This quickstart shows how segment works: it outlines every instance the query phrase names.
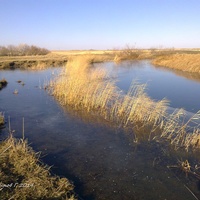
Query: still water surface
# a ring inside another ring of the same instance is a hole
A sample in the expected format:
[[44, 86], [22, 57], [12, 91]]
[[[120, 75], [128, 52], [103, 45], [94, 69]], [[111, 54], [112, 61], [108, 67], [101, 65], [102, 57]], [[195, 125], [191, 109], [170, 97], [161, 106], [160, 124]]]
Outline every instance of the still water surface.
[[[11, 128], [15, 130], [15, 137], [21, 137], [22, 122], [22, 118], [25, 117], [25, 135], [29, 140], [30, 145], [37, 151], [42, 151], [42, 160], [49, 165], [53, 165], [52, 172], [62, 176], [66, 176], [75, 183], [76, 192], [79, 194], [79, 199], [117, 200], [126, 199], [148, 200], [153, 199], [171, 199], [182, 200], [195, 199], [188, 188], [200, 199], [200, 185], [199, 180], [192, 176], [187, 177], [178, 168], [168, 169], [167, 165], [177, 165], [177, 159], [184, 160], [188, 158], [192, 165], [199, 164], [199, 160], [198, 156], [192, 156], [184, 152], [180, 153], [175, 153], [166, 145], [157, 142], [134, 144], [131, 137], [122, 130], [114, 129], [107, 124], [79, 113], [74, 112], [68, 108], [64, 110], [42, 87], [44, 82], [52, 76], [52, 71], [56, 71], [56, 68], [43, 71], [26, 71], [16, 70], [12, 71], [8, 70], [0, 71], [0, 79], [4, 77], [9, 82], [6, 88], [0, 91], [0, 110], [4, 112], [6, 117], [11, 116]], [[148, 94], [155, 99], [160, 99], [167, 97], [172, 101], [172, 107], [184, 107], [190, 111], [194, 111], [198, 110], [199, 104], [193, 98], [179, 97], [187, 92], [191, 95], [198, 95], [194, 98], [199, 98], [200, 83], [178, 76], [171, 72], [155, 68], [146, 61], [131, 63], [124, 63], [117, 66], [112, 63], [107, 63], [102, 66], [108, 69], [111, 73], [115, 72], [118, 77], [118, 86], [126, 92], [133, 78], [137, 78], [140, 83], [148, 83]], [[7, 128], [0, 132], [2, 137], [6, 136]], [[26, 84], [23, 86], [15, 81], [22, 80]], [[19, 91], [18, 95], [12, 94], [15, 89]], [[170, 90], [165, 84], [171, 87]], [[176, 83], [176, 88], [172, 82]]]
[[190, 112], [196, 113], [200, 108], [200, 75], [172, 70], [168, 70], [164, 68], [153, 67], [148, 60], [146, 61], [129, 61], [123, 62], [117, 65], [112, 62], [109, 62], [105, 64], [97, 64], [101, 67], [104, 67], [109, 70], [110, 74], [115, 75], [118, 81], [117, 84], [119, 88], [125, 91], [128, 91], [129, 87], [134, 79], [139, 83], [143, 84], [147, 84], [146, 88], [146, 92], [151, 98], [156, 100], [160, 100], [164, 98], [168, 99], [170, 102], [170, 106], [174, 108], [183, 108]]

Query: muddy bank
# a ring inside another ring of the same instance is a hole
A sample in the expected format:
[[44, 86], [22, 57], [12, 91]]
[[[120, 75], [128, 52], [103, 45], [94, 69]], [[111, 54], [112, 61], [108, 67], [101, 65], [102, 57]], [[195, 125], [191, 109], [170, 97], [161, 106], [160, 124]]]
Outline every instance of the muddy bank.
[[61, 58], [57, 59], [53, 58], [42, 58], [38, 59], [37, 57], [32, 56], [31, 58], [29, 57], [30, 58], [22, 57], [24, 58], [18, 57], [14, 58], [2, 59], [0, 62], [0, 69], [14, 69], [18, 68], [25, 69], [33, 67], [38, 67], [53, 66], [58, 66], [63, 65], [67, 62], [67, 58]]
[[[16, 68], [25, 69], [32, 68], [36, 69], [40, 69], [51, 66], [60, 66], [65, 65], [70, 58], [78, 56], [78, 54], [62, 54], [50, 53], [50, 54], [43, 56], [19, 56], [7, 57], [9, 56], [0, 57], [0, 69], [18, 69]], [[114, 54], [101, 54], [97, 55], [85, 54], [85, 56], [92, 56], [91, 62], [101, 62], [113, 60], [114, 56]]]

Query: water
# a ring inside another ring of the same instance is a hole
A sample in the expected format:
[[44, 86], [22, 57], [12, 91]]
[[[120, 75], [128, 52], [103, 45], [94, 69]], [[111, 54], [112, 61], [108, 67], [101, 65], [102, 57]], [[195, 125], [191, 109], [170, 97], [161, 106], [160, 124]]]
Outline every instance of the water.
[[[42, 160], [49, 165], [53, 165], [52, 172], [62, 176], [66, 176], [73, 181], [76, 187], [76, 191], [79, 195], [79, 199], [97, 199], [101, 200], [106, 199], [112, 200], [125, 199], [148, 199], [178, 199], [195, 199], [187, 187], [200, 199], [200, 184], [198, 179], [192, 175], [188, 176], [177, 167], [171, 168], [167, 168], [167, 166], [177, 165], [177, 159], [182, 160], [189, 159], [192, 166], [199, 163], [199, 156], [186, 154], [184, 151], [180, 152], [175, 152], [166, 145], [154, 141], [150, 143], [142, 142], [138, 144], [134, 144], [130, 135], [122, 130], [115, 129], [100, 120], [91, 118], [83, 113], [79, 113], [75, 112], [69, 108], [64, 109], [42, 88], [44, 82], [52, 76], [52, 71], [60, 70], [55, 68], [42, 71], [24, 71], [16, 70], [12, 71], [8, 70], [0, 71], [0, 79], [4, 77], [9, 82], [6, 88], [0, 91], [0, 110], [5, 112], [6, 118], [11, 117], [11, 128], [15, 130], [15, 137], [21, 137], [22, 121], [23, 116], [25, 120], [25, 135], [29, 140], [30, 145], [37, 151], [42, 151]], [[165, 73], [169, 73], [171, 77], [182, 78], [168, 72], [158, 69], [158, 71], [142, 61], [126, 68], [126, 63], [122, 66], [114, 66], [112, 62], [105, 65], [110, 71], [114, 70], [119, 78], [118, 86], [126, 91], [133, 77], [133, 74], [137, 73], [137, 78], [151, 83], [155, 81], [154, 85], [159, 82], [159, 87], [161, 87], [160, 82], [163, 81]], [[153, 79], [154, 73], [162, 75], [160, 81]], [[1, 136], [6, 137], [7, 129], [1, 130]], [[23, 86], [15, 81], [21, 80], [26, 84]], [[18, 95], [12, 94], [15, 89], [19, 91]], [[151, 84], [147, 92], [153, 91]], [[191, 81], [194, 85], [199, 83]], [[159, 95], [157, 90], [154, 94]], [[190, 81], [183, 78], [186, 81]]]
[[[133, 80], [135, 80], [139, 83], [143, 84], [147, 84], [146, 89], [147, 94], [153, 99], [158, 100], [162, 100], [164, 97], [170, 101], [170, 106], [174, 108], [183, 108], [188, 111], [195, 113], [200, 110], [200, 75], [195, 74], [187, 73], [171, 70], [167, 70], [164, 68], [157, 68], [150, 64], [149, 61], [127, 61], [121, 63], [117, 65], [112, 62], [102, 65], [109, 70], [110, 74], [114, 74], [117, 78], [118, 81], [117, 84], [120, 89], [127, 91]], [[103, 64], [97, 64], [100, 66]]]

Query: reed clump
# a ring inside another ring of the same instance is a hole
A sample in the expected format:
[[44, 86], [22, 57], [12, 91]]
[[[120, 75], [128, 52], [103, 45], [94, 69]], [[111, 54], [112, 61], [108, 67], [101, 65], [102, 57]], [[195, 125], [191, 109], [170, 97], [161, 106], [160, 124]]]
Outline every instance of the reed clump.
[[75, 59], [69, 59], [65, 69], [61, 73], [57, 78], [50, 82], [51, 93], [55, 96], [62, 105], [69, 105], [73, 107], [78, 110], [82, 110], [83, 108], [86, 112], [99, 111], [103, 116], [103, 112], [106, 116], [106, 114], [108, 103], [113, 98], [114, 92], [115, 87], [114, 82], [107, 80], [107, 76], [104, 70], [98, 69], [90, 69], [90, 64], [92, 61], [91, 57], [85, 56], [87, 57], [78, 57]]
[[176, 149], [180, 148], [184, 148], [188, 151], [190, 148], [193, 149], [200, 148], [200, 111], [199, 111], [191, 117], [187, 117], [186, 113], [185, 113], [184, 109], [177, 109], [172, 113], [168, 115], [161, 127], [162, 133], [161, 132], [161, 137], [163, 137], [169, 140], [171, 144], [175, 146]]
[[154, 59], [153, 59], [152, 63], [155, 65], [161, 66], [168, 67], [172, 69], [176, 69], [188, 72], [200, 73], [200, 54], [193, 54], [182, 53], [178, 54], [174, 54], [170, 55], [159, 56]]
[[75, 59], [69, 60], [65, 68], [60, 75], [50, 82], [49, 87], [51, 92], [60, 103], [64, 106], [68, 105], [72, 107], [77, 110], [82, 110], [93, 115], [104, 118], [104, 119], [114, 123], [121, 127], [131, 127], [134, 129], [136, 123], [141, 123], [144, 125], [150, 124], [153, 126], [159, 123], [165, 115], [167, 102], [166, 100], [156, 102], [149, 98], [146, 94], [144, 85], [139, 85], [136, 83], [132, 83], [128, 93], [124, 94], [117, 88], [114, 80], [109, 78], [105, 70], [99, 69], [90, 68], [91, 58], [82, 56]]
[[11, 135], [8, 139], [0, 143], [0, 199], [14, 199], [18, 200], [25, 199], [53, 199], [74, 200], [75, 198], [73, 194], [73, 185], [65, 178], [61, 178], [57, 176], [51, 176], [49, 169], [50, 168], [43, 164], [39, 160], [39, 154], [34, 152], [32, 148], [27, 144], [27, 140], [17, 139]]
[[165, 138], [173, 145], [177, 148], [183, 147], [188, 151], [190, 147], [195, 148], [200, 148], [200, 132], [199, 128], [195, 123], [200, 119], [200, 114], [198, 113], [186, 121], [185, 122], [186, 115], [182, 109], [181, 109], [169, 114], [167, 110], [168, 102], [166, 99], [156, 102], [149, 98], [145, 91], [145, 85], [139, 85], [135, 82], [133, 82], [127, 94], [125, 94], [117, 88], [114, 80], [108, 77], [105, 70], [92, 68], [90, 65], [92, 58], [88, 56], [80, 56], [69, 60], [66, 66], [58, 76], [49, 83], [49, 89], [52, 95], [64, 106], [69, 106], [73, 109], [85, 112], [95, 117], [101, 118], [119, 127], [127, 128], [133, 132], [135, 140], [136, 141], [140, 138], [141, 132], [146, 132], [148, 139]]

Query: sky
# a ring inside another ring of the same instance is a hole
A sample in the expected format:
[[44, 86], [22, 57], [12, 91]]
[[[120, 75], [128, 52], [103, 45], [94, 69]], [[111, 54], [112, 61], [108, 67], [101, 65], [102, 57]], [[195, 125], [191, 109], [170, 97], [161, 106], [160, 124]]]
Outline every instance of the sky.
[[200, 0], [0, 0], [0, 46], [15, 45], [23, 44], [34, 45], [52, 50], [62, 50], [109, 49], [118, 49], [125, 48], [127, 45], [132, 48], [200, 48]]

